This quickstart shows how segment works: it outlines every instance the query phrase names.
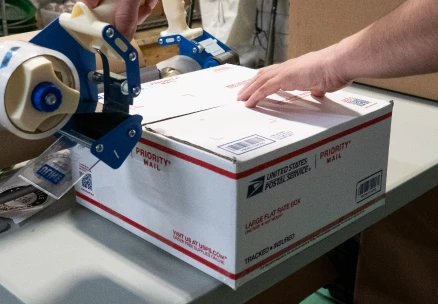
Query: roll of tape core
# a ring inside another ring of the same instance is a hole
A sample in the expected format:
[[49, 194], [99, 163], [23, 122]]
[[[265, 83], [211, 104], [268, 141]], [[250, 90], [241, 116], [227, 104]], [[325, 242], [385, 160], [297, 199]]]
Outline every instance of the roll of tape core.
[[[20, 137], [27, 139], [40, 139], [52, 135], [61, 129], [68, 121], [77, 108], [79, 101], [79, 79], [78, 74], [72, 62], [62, 53], [27, 42], [19, 41], [6, 41], [0, 45], [0, 93], [0, 126]], [[53, 86], [48, 89], [39, 91], [35, 94], [35, 90], [47, 83]], [[36, 103], [34, 95], [41, 99]], [[41, 102], [48, 103], [41, 106]]]

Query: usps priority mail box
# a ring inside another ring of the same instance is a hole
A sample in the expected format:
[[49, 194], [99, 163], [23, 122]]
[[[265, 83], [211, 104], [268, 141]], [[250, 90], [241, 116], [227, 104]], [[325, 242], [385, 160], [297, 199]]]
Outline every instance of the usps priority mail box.
[[[130, 156], [118, 171], [99, 163], [76, 187], [78, 202], [93, 211], [234, 288], [238, 287], [373, 210], [384, 205], [392, 107], [392, 103], [341, 91], [328, 94], [323, 98], [312, 97], [309, 92], [279, 92], [268, 97], [252, 110], [236, 100], [237, 92], [257, 71], [241, 67], [226, 65], [219, 67], [145, 84], [131, 111], [143, 115], [143, 135]], [[78, 175], [91, 170], [79, 162], [75, 167]]]

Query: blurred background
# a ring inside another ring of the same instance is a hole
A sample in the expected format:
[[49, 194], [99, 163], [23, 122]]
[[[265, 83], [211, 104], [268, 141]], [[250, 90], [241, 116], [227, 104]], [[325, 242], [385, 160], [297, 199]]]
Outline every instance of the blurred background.
[[[188, 23], [193, 27], [202, 27], [211, 34], [238, 52], [241, 58], [241, 64], [248, 67], [256, 68], [287, 60], [289, 0], [185, 0], [188, 17]], [[70, 13], [77, 0], [0, 0], [0, 36], [18, 34], [42, 29], [64, 12]], [[170, 54], [156, 55], [150, 55], [155, 54], [157, 49], [153, 48], [160, 31], [166, 28], [167, 22], [162, 5], [161, 0], [143, 24], [138, 26], [136, 37], [137, 44], [148, 53], [146, 57], [148, 64], [154, 64]]]

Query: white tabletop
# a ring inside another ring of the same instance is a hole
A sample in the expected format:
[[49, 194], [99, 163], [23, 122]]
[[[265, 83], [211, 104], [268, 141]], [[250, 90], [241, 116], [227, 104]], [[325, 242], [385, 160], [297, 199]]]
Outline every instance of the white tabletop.
[[21, 227], [14, 226], [8, 231], [0, 235], [0, 304], [57, 303], [69, 304], [78, 303], [131, 303], [242, 303], [278, 282], [338, 245], [419, 196], [438, 184], [438, 103], [358, 85], [355, 84], [345, 89], [352, 92], [388, 100], [394, 100], [394, 104], [387, 187], [387, 202], [385, 207], [379, 208], [246, 284], [236, 291], [125, 230], [75, 203], [75, 196], [71, 192], [61, 200], [35, 216]]

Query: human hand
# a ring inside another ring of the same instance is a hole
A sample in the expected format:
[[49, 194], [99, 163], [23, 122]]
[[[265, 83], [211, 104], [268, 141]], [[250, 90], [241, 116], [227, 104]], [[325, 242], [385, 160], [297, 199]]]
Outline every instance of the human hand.
[[[159, 0], [118, 0], [115, 15], [114, 25], [121, 34], [125, 36], [128, 41], [132, 40], [135, 32], [138, 25], [144, 22], [144, 21], [150, 14], [152, 10], [157, 4]], [[82, 0], [91, 10], [97, 7], [101, 4], [103, 0]]]
[[333, 92], [342, 88], [349, 84], [351, 80], [346, 79], [345, 75], [341, 75], [340, 70], [337, 66], [338, 60], [336, 57], [336, 44], [325, 49], [315, 52], [309, 53], [287, 61], [281, 64], [274, 65], [261, 69], [258, 74], [239, 91], [238, 96], [238, 101], [246, 101], [245, 106], [252, 107], [256, 106], [258, 102], [270, 95], [280, 90], [290, 91], [294, 90], [311, 91], [311, 94], [317, 97], [323, 97], [326, 92]]

